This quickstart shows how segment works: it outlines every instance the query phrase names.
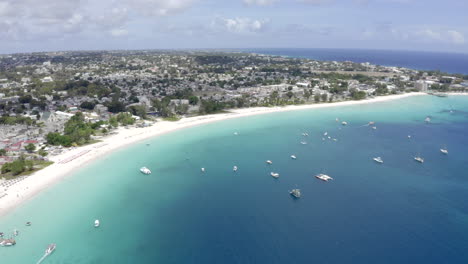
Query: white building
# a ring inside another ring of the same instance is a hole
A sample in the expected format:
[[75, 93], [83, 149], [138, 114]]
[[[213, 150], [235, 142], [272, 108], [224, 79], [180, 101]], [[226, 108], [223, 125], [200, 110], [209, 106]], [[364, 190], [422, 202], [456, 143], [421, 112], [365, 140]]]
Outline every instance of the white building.
[[52, 77], [48, 76], [46, 77], [44, 77], [41, 81], [44, 83], [53, 82], [53, 81]]
[[428, 89], [428, 84], [427, 82], [422, 80], [419, 80], [415, 82], [415, 88], [420, 91], [427, 91]]

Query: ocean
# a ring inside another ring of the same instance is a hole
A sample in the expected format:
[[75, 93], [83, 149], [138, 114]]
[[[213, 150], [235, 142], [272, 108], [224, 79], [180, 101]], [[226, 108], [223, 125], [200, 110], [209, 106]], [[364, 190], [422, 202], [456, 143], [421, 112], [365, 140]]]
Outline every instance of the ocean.
[[242, 51], [271, 55], [275, 55], [327, 61], [351, 61], [360, 63], [369, 62], [376, 65], [404, 67], [412, 69], [423, 70], [441, 70], [439, 71], [455, 74], [468, 74], [468, 54], [435, 52], [407, 51], [377, 50], [353, 49], [248, 49]]
[[[57, 250], [42, 263], [356, 263], [468, 263], [468, 257], [468, 136], [468, 96], [451, 96], [444, 98], [429, 96], [414, 96], [398, 100], [368, 104], [276, 113], [229, 120], [193, 127], [147, 140], [117, 151], [90, 164], [0, 219], [0, 231], [9, 234], [16, 227], [19, 231], [16, 247], [0, 248], [1, 263], [36, 263], [49, 243], [57, 243]], [[313, 176], [323, 172], [333, 177], [334, 181], [322, 182]], [[294, 188], [301, 188], [302, 197], [294, 200], [287, 192]], [[139, 170], [144, 165], [154, 172], [150, 175], [142, 175]], [[422, 165], [412, 159], [419, 154], [426, 160]], [[385, 162], [379, 165], [371, 159], [378, 156]], [[445, 146], [450, 152], [446, 156], [438, 150]], [[94, 228], [94, 219], [100, 219], [101, 227]], [[279, 179], [271, 178], [270, 172], [280, 173]], [[373, 120], [377, 130], [366, 125]], [[33, 222], [29, 228], [23, 224], [28, 221]], [[432, 123], [423, 122], [428, 115]], [[234, 164], [240, 169], [236, 172], [232, 170]], [[347, 126], [340, 125], [342, 120], [348, 122]], [[265, 160], [272, 160], [272, 165], [266, 164]], [[293, 153], [297, 160], [289, 158]], [[322, 135], [327, 132], [331, 139]]]

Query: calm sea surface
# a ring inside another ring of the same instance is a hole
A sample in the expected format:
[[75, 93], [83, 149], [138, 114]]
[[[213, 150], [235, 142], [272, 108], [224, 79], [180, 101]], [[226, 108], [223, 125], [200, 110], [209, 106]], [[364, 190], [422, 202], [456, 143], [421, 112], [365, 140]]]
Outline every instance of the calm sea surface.
[[342, 49], [251, 49], [245, 51], [271, 55], [275, 55], [331, 61], [351, 61], [360, 63], [367, 62], [374, 64], [386, 66], [394, 66], [403, 67], [420, 70], [439, 70], [443, 72], [454, 73], [468, 74], [468, 54], [432, 52], [404, 51], [374, 50]]
[[[417, 96], [394, 101], [371, 104], [277, 113], [225, 121], [186, 129], [139, 143], [109, 155], [81, 169], [6, 216], [0, 218], [0, 231], [10, 234], [15, 227], [20, 231], [16, 247], [0, 248], [0, 263], [36, 263], [49, 243], [57, 243], [57, 250], [42, 263], [361, 263], [468, 263], [468, 104], [468, 96], [451, 96], [447, 98]], [[296, 186], [302, 190], [302, 198], [294, 200], [287, 192]], [[313, 178], [318, 173], [327, 173], [335, 179], [326, 183]], [[141, 175], [138, 170], [143, 165], [153, 170], [152, 175]], [[412, 160], [415, 154], [426, 158], [423, 165]], [[377, 164], [371, 160], [380, 155], [385, 164]], [[94, 219], [101, 219], [101, 228], [93, 228]], [[269, 175], [271, 171], [281, 173], [278, 180]], [[376, 121], [376, 130], [366, 125], [369, 121]], [[443, 155], [438, 149], [448, 147], [449, 155]], [[430, 124], [423, 123], [427, 115], [433, 119]], [[337, 141], [322, 138], [325, 132]], [[343, 127], [335, 118], [349, 123]], [[232, 170], [233, 165], [240, 167], [236, 174]], [[29, 227], [23, 226], [26, 221], [34, 223]], [[297, 160], [291, 160], [290, 154], [296, 154]], [[264, 162], [269, 159], [274, 162], [271, 166]], [[201, 174], [200, 167], [206, 167], [206, 172]]]

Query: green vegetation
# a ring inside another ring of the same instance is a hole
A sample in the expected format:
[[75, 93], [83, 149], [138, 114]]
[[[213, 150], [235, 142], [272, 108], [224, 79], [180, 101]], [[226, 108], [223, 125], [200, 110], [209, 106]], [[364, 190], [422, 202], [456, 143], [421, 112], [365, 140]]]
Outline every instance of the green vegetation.
[[28, 117], [18, 116], [3, 116], [1, 117], [0, 118], [0, 125], [13, 125], [17, 124], [32, 125], [36, 125], [36, 120], [34, 120]]
[[73, 144], [82, 145], [88, 143], [92, 134], [96, 131], [92, 127], [91, 123], [85, 121], [84, 115], [80, 112], [78, 112], [65, 123], [64, 134], [50, 132], [46, 137], [48, 144], [53, 145], [62, 145], [68, 147]]
[[200, 113], [201, 114], [207, 114], [218, 113], [225, 109], [226, 108], [226, 104], [225, 103], [210, 99], [208, 100], [201, 100]]
[[7, 152], [5, 149], [0, 149], [0, 156], [4, 156], [8, 153]]
[[28, 144], [26, 147], [25, 145], [25, 150], [31, 153], [32, 152], [35, 150], [36, 150], [36, 146], [32, 143]]
[[363, 91], [359, 91], [355, 89], [351, 89], [350, 91], [352, 99], [355, 100], [360, 100], [365, 99], [367, 94]]
[[178, 116], [175, 115], [173, 116], [163, 118], [163, 120], [167, 121], [176, 122], [174, 121], [179, 121], [181, 118]]
[[27, 159], [22, 155], [20, 158], [14, 161], [9, 163], [5, 163], [1, 168], [1, 175], [6, 178], [11, 178], [19, 176], [28, 175], [34, 172], [44, 168], [54, 163], [52, 162], [40, 160], [31, 160]]

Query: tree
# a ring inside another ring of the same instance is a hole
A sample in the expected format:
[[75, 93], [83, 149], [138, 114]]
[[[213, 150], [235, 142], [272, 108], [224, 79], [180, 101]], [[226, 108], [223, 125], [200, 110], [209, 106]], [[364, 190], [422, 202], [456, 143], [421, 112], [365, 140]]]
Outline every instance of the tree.
[[107, 105], [109, 112], [115, 113], [124, 112], [125, 110], [125, 106], [122, 102], [118, 101], [113, 101]]
[[91, 110], [93, 110], [95, 106], [95, 103], [86, 101], [82, 103], [81, 103], [80, 107], [84, 109]]
[[5, 156], [7, 152], [5, 149], [0, 149], [0, 156]]
[[321, 95], [317, 94], [315, 95], [314, 96], [314, 100], [316, 103], [320, 102], [320, 96]]
[[192, 105], [197, 105], [199, 101], [199, 98], [196, 96], [189, 96], [188, 101], [189, 99], [189, 104]]
[[44, 149], [40, 149], [38, 152], [39, 155], [43, 157], [47, 156], [48, 154]]
[[143, 119], [147, 118], [146, 117], [146, 107], [142, 105], [135, 105], [127, 108], [128, 111], [130, 112], [134, 115], [141, 117]]
[[25, 145], [25, 150], [29, 152], [34, 152], [32, 151], [36, 150], [36, 147], [33, 143], [29, 143], [26, 147]]
[[286, 94], [286, 95], [290, 100], [292, 98], [294, 94], [293, 93], [292, 91], [288, 91]]
[[321, 100], [324, 102], [326, 102], [328, 98], [328, 94], [324, 93], [322, 94], [321, 95]]

